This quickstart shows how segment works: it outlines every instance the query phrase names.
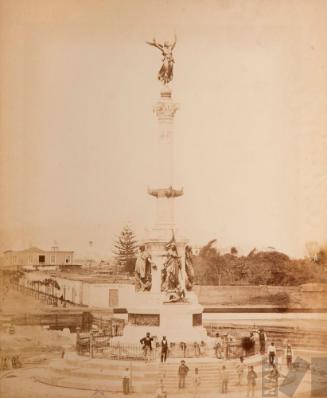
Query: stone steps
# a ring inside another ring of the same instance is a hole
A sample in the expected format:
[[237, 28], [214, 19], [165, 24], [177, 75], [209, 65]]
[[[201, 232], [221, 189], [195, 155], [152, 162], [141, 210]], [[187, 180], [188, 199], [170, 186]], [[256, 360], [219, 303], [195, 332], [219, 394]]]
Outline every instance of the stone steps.
[[[59, 387], [86, 390], [90, 390], [94, 391], [98, 390], [106, 392], [122, 392], [122, 381], [117, 379], [115, 380], [106, 380], [98, 381], [91, 379], [70, 376], [66, 377], [53, 378], [38, 376], [37, 375], [36, 380], [42, 383]], [[142, 383], [136, 383], [132, 385], [132, 391], [140, 393], [150, 393], [156, 390], [158, 384], [153, 381], [142, 381]]]
[[[108, 361], [103, 361], [105, 366], [102, 371], [99, 366], [92, 366], [100, 364], [89, 362], [87, 367], [85, 362], [82, 367], [70, 366], [64, 361], [57, 360], [54, 364], [50, 364], [46, 371], [40, 372], [36, 378], [39, 382], [56, 386], [68, 388], [73, 388], [91, 390], [99, 390], [111, 392], [122, 392], [122, 371], [126, 368], [121, 364], [117, 363], [105, 363]], [[158, 385], [158, 377], [157, 366], [148, 365], [146, 368], [144, 365], [138, 369], [132, 368], [133, 391], [138, 392], [146, 393], [155, 391]]]
[[[160, 377], [163, 381], [165, 387], [169, 393], [178, 393], [178, 391], [185, 393], [190, 393], [193, 391], [192, 382], [195, 368], [198, 368], [199, 374], [201, 381], [201, 386], [200, 391], [203, 392], [220, 391], [221, 387], [221, 379], [220, 372], [223, 364], [225, 365], [229, 376], [229, 385], [233, 385], [236, 386], [238, 382], [237, 367], [239, 361], [235, 360], [228, 361], [226, 362], [220, 361], [204, 363], [188, 363], [186, 359], [187, 366], [189, 367], [189, 372], [186, 378], [186, 388], [179, 390], [178, 387], [178, 363], [173, 364], [171, 363], [160, 366]], [[261, 373], [261, 357], [258, 356], [245, 359], [245, 366], [253, 365], [259, 377]], [[244, 375], [244, 381], [245, 379], [245, 373]]]
[[[91, 368], [86, 371], [88, 376], [95, 380], [116, 380], [121, 378], [122, 372], [115, 370], [99, 371]], [[63, 377], [68, 375], [68, 374], [74, 377], [85, 377], [86, 375], [85, 369], [66, 369], [68, 368], [60, 369], [52, 368], [53, 373], [59, 377]], [[148, 380], [146, 379], [152, 380], [158, 376], [158, 373], [156, 372], [147, 373], [135, 371], [133, 369], [132, 376], [133, 380], [137, 381]]]
[[274, 341], [278, 347], [282, 346], [284, 348], [286, 339], [294, 348], [306, 348], [314, 350], [325, 350], [327, 346], [327, 340], [326, 336], [317, 338], [316, 336], [309, 337], [309, 336], [300, 337], [296, 337], [284, 335], [277, 334], [273, 334], [268, 336], [268, 341]]
[[[79, 357], [73, 354], [66, 359], [54, 360], [47, 369], [43, 371], [41, 370], [36, 379], [42, 383], [63, 387], [92, 390], [101, 390], [107, 392], [122, 392], [122, 373], [127, 366], [131, 371], [133, 392], [152, 393], [158, 388], [161, 379], [169, 393], [178, 393], [178, 373], [179, 361], [173, 361], [162, 364], [155, 362], [148, 363], [142, 362], [117, 361], [104, 359], [94, 359]], [[230, 388], [237, 385], [238, 378], [237, 373], [237, 368], [238, 360], [223, 361], [219, 360], [194, 361], [186, 359], [186, 363], [190, 370], [186, 378], [186, 388], [179, 391], [184, 392], [192, 392], [192, 383], [195, 368], [198, 368], [201, 381], [201, 391], [206, 392], [215, 391], [219, 392], [221, 387], [220, 370], [224, 364], [229, 374], [229, 382]], [[261, 373], [261, 356], [253, 356], [245, 359], [245, 366], [253, 365], [258, 375], [258, 384]], [[244, 384], [246, 377], [246, 369], [244, 376]]]

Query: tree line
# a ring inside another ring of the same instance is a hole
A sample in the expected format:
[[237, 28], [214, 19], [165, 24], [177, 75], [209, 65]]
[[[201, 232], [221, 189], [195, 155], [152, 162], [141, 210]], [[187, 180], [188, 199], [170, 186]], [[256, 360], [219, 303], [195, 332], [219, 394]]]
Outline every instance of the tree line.
[[194, 257], [194, 264], [196, 284], [221, 285], [285, 285], [294, 286], [306, 283], [322, 282], [327, 283], [327, 265], [326, 256], [320, 256], [321, 260], [317, 262], [312, 261], [309, 259], [290, 259], [286, 254], [276, 251], [258, 251], [254, 248], [247, 256], [239, 256], [236, 249], [232, 248], [230, 253], [222, 254], [213, 246], [214, 240], [203, 247], [200, 251], [199, 255]]
[[[283, 285], [294, 286], [306, 283], [311, 283], [318, 282], [327, 283], [327, 254], [322, 250], [319, 254], [319, 261], [313, 261], [308, 258], [300, 259], [291, 259], [285, 254], [274, 250], [268, 251], [258, 251], [254, 248], [247, 256], [239, 255], [236, 248], [232, 247], [229, 253], [221, 254], [214, 244], [217, 240], [211, 240], [207, 245], [203, 246], [198, 255], [193, 256], [193, 262], [195, 274], [195, 283], [201, 285]], [[135, 266], [138, 244], [136, 237], [130, 226], [126, 225], [122, 230], [114, 244], [114, 253], [121, 272], [133, 274]]]

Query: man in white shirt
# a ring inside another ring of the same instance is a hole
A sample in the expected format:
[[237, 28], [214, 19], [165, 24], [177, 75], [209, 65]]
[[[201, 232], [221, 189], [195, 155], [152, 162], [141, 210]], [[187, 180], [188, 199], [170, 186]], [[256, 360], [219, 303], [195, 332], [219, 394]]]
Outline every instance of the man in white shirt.
[[267, 338], [266, 334], [262, 328], [259, 331], [259, 336], [260, 350], [260, 354], [263, 355], [265, 354], [266, 346], [266, 342]]
[[292, 360], [293, 354], [291, 344], [288, 343], [285, 351], [286, 360], [287, 366], [289, 369], [292, 368]]
[[129, 394], [130, 390], [130, 373], [129, 368], [126, 368], [123, 372], [123, 393], [125, 394]]
[[271, 343], [268, 348], [268, 353], [269, 363], [271, 366], [274, 365], [275, 361], [276, 353], [276, 348], [273, 341], [272, 343], [271, 341]]
[[240, 386], [242, 385], [243, 377], [245, 368], [244, 359], [241, 355], [240, 359], [240, 363], [236, 366], [238, 377], [238, 384], [236, 385]]
[[222, 357], [223, 342], [221, 337], [220, 337], [219, 333], [216, 333], [215, 346], [215, 353], [217, 358], [221, 359]]
[[193, 378], [193, 396], [194, 398], [198, 398], [200, 397], [200, 393], [199, 391], [201, 382], [200, 377], [198, 372], [198, 368], [195, 368], [195, 372]]

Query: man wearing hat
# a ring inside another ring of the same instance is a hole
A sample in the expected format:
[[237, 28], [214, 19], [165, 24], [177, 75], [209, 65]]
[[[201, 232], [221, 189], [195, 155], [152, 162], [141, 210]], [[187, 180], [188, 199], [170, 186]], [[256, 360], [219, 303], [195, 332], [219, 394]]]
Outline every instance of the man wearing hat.
[[143, 346], [144, 354], [146, 362], [147, 361], [149, 361], [151, 356], [152, 349], [152, 345], [153, 337], [151, 337], [149, 332], [147, 332], [145, 337], [140, 340], [140, 342]]

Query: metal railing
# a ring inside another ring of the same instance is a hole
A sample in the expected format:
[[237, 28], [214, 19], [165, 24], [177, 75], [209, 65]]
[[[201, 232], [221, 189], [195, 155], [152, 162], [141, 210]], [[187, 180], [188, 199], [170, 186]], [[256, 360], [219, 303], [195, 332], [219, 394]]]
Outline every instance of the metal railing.
[[192, 358], [203, 357], [208, 356], [209, 352], [209, 347], [203, 342], [199, 344], [200, 343], [186, 343], [183, 342], [179, 343], [171, 343], [168, 350], [168, 357], [179, 358]]
[[[81, 355], [88, 355], [91, 357], [99, 357], [120, 360], [155, 360], [161, 356], [161, 348], [159, 343], [154, 343], [151, 350], [145, 350], [141, 344], [137, 343], [133, 344], [116, 341], [108, 334], [102, 333], [92, 332], [85, 334], [77, 333], [76, 351]], [[170, 343], [167, 358], [188, 358], [211, 357], [215, 357], [227, 359], [237, 358], [244, 355], [243, 350], [239, 341], [224, 343], [218, 353], [214, 347], [210, 347], [205, 343]]]
[[121, 360], [121, 359], [128, 360], [147, 360], [154, 361], [157, 357], [157, 351], [155, 348], [146, 352], [140, 344], [130, 344], [115, 342], [111, 342], [108, 348], [104, 353], [104, 354], [112, 359], [116, 359]]
[[81, 355], [88, 354], [91, 358], [100, 357], [121, 360], [123, 359], [128, 360], [155, 360], [157, 356], [157, 349], [155, 348], [146, 352], [140, 344], [129, 344], [113, 341], [110, 335], [102, 333], [92, 333], [82, 334], [78, 331], [77, 333], [76, 348], [77, 353]]
[[35, 283], [35, 286], [27, 286], [17, 283], [11, 283], [11, 288], [27, 296], [29, 296], [39, 300], [41, 303], [49, 305], [58, 306], [60, 304], [65, 307], [68, 305], [69, 307], [74, 306], [80, 306], [87, 307], [84, 305], [80, 304], [64, 299], [62, 299], [53, 293], [41, 291]]

